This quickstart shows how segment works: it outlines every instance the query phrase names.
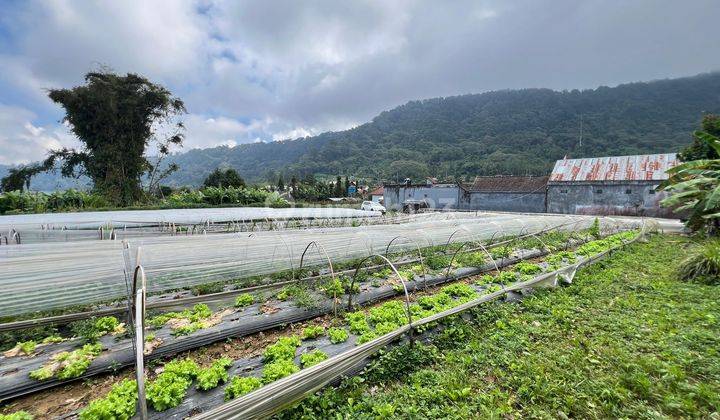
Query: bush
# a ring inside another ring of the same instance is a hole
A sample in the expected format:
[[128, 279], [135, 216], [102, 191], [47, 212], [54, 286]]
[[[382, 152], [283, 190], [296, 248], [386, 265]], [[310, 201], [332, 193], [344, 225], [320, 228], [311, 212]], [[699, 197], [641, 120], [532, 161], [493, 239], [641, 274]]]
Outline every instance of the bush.
[[450, 263], [450, 257], [441, 255], [432, 255], [425, 258], [424, 262], [426, 266], [433, 270], [437, 270], [447, 268]]
[[318, 337], [324, 335], [325, 331], [324, 327], [318, 325], [316, 326], [309, 326], [303, 329], [302, 334], [302, 338], [305, 339], [313, 339]]
[[498, 259], [505, 258], [509, 257], [513, 250], [510, 246], [501, 246], [490, 249], [490, 253], [493, 259]]
[[243, 293], [236, 298], [235, 302], [235, 306], [240, 308], [248, 306], [254, 303], [254, 296], [248, 293]]
[[174, 360], [167, 363], [164, 367], [164, 371], [158, 375], [158, 377], [147, 385], [146, 396], [148, 400], [156, 411], [163, 411], [176, 406], [180, 404], [185, 396], [186, 392], [192, 381], [199, 373], [199, 369], [196, 363], [188, 358], [184, 360]]
[[209, 390], [215, 388], [221, 383], [227, 382], [228, 378], [227, 370], [234, 362], [229, 358], [221, 358], [213, 363], [208, 369], [200, 369], [197, 375], [197, 388], [201, 390]]
[[289, 337], [282, 337], [278, 339], [276, 343], [268, 346], [265, 351], [263, 357], [264, 361], [269, 362], [284, 360], [292, 360], [295, 356], [296, 350], [301, 344], [300, 338], [296, 336]]
[[720, 284], [720, 240], [715, 239], [704, 244], [691, 255], [683, 261], [681, 263], [678, 270], [680, 278], [686, 281], [691, 281], [711, 285], [715, 285]]
[[262, 378], [264, 383], [270, 383], [274, 381], [290, 375], [294, 373], [299, 371], [299, 367], [295, 365], [292, 359], [285, 359], [283, 360], [278, 360], [272, 363], [266, 364], [263, 369]]
[[313, 366], [327, 359], [328, 359], [328, 355], [320, 350], [315, 350], [308, 353], [301, 354], [300, 360], [303, 367], [305, 368]]
[[107, 396], [103, 398], [95, 400], [79, 413], [79, 419], [84, 420], [109, 419], [126, 420], [130, 419], [136, 414], [137, 394], [137, 383], [133, 380], [125, 379], [113, 386]]
[[229, 385], [225, 389], [225, 400], [227, 401], [238, 397], [246, 394], [262, 386], [262, 381], [255, 377], [233, 377]]
[[331, 343], [336, 344], [344, 342], [349, 338], [349, 333], [343, 328], [330, 328], [327, 333]]

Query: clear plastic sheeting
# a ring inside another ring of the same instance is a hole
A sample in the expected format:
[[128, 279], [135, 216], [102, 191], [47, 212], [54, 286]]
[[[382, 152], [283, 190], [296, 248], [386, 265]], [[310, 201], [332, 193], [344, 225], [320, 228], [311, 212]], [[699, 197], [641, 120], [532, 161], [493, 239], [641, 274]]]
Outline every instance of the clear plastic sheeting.
[[[162, 292], [212, 282], [222, 282], [298, 268], [305, 250], [304, 266], [328, 267], [327, 257], [336, 262], [384, 252], [389, 242], [400, 236], [406, 239], [392, 243], [392, 251], [411, 251], [424, 246], [443, 245], [447, 242], [461, 242], [487, 240], [503, 236], [532, 233], [560, 225], [567, 231], [588, 228], [595, 218], [590, 216], [494, 214], [457, 213], [452, 215], [438, 214], [399, 224], [355, 227], [233, 233], [210, 235], [139, 238], [126, 241], [83, 241], [63, 243], [39, 243], [0, 248], [0, 282], [3, 292], [0, 296], [0, 318], [38, 311], [58, 310], [78, 305], [89, 305], [121, 299], [129, 295], [126, 280], [126, 259], [130, 257], [131, 265], [142, 263], [147, 275], [149, 292]], [[641, 219], [601, 218], [602, 228], [631, 224], [640, 225]], [[124, 242], [130, 248], [125, 255]], [[309, 246], [313, 241], [321, 246]]]
[[[76, 213], [43, 214], [12, 216], [0, 216], [0, 244], [12, 245], [45, 242], [65, 242], [85, 240], [118, 240], [156, 236], [190, 236], [215, 233], [248, 232], [267, 230], [303, 229], [314, 227], [335, 227], [401, 223], [439, 217], [437, 213], [405, 214], [394, 214], [382, 215], [378, 212], [364, 211], [342, 208], [274, 209], [264, 208], [210, 208], [204, 209], [130, 211]], [[443, 218], [456, 218], [458, 213], [447, 213]]]

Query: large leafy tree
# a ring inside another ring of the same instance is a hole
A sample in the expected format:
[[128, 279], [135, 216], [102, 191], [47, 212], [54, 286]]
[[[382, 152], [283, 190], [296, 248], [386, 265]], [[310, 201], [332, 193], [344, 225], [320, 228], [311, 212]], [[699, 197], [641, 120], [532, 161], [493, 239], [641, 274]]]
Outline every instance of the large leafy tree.
[[[694, 231], [706, 228], [709, 234], [717, 234], [720, 230], [720, 159], [699, 159], [683, 163], [668, 170], [669, 179], [660, 185], [659, 189], [669, 192], [669, 196], [662, 201], [662, 205], [674, 207], [676, 212], [688, 212], [688, 217], [686, 225]], [[720, 157], [720, 138], [704, 131], [696, 131], [694, 135], [696, 142], [703, 147], [713, 151], [716, 155]]]
[[42, 172], [47, 169], [44, 165], [38, 164], [31, 164], [33, 165], [28, 165], [10, 169], [7, 176], [6, 176], [0, 180], [0, 191], [8, 192], [15, 191], [21, 191], [24, 189], [29, 189], [30, 187], [31, 178], [38, 173]]
[[[683, 161], [690, 161], [704, 159], [716, 159], [720, 158], [720, 154], [704, 140], [695, 136], [693, 143], [679, 153], [679, 158]], [[703, 116], [702, 125], [702, 131], [716, 137], [720, 137], [720, 116], [711, 114]]]
[[236, 170], [230, 168], [224, 169], [216, 168], [204, 181], [203, 185], [206, 187], [232, 187], [241, 188], [246, 186], [245, 182]]
[[[162, 178], [178, 168], [174, 164], [161, 169], [162, 160], [170, 151], [171, 145], [182, 145], [184, 128], [178, 117], [186, 112], [183, 101], [173, 96], [169, 90], [137, 74], [118, 75], [108, 71], [87, 73], [84, 85], [69, 89], [53, 89], [49, 91], [49, 97], [64, 108], [66, 113], [64, 120], [83, 144], [81, 150], [65, 149], [52, 151], [45, 163], [46, 168], [54, 166], [56, 161], [60, 163], [63, 176], [75, 176], [86, 175], [92, 180], [95, 189], [117, 205], [129, 205], [143, 199], [142, 179], [145, 175], [149, 191], [156, 189]], [[150, 144], [155, 146], [156, 159], [151, 163], [144, 155]]]

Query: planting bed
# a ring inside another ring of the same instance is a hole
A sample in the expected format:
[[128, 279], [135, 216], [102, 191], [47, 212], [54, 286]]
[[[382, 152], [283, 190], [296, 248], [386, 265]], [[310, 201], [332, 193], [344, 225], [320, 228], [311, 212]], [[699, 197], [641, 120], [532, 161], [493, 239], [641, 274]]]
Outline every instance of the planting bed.
[[[157, 358], [219, 340], [230, 335], [235, 336], [249, 334], [276, 326], [308, 319], [333, 310], [332, 301], [320, 299], [317, 309], [305, 309], [293, 307], [289, 302], [274, 303], [277, 312], [258, 315], [260, 304], [253, 304], [236, 313], [229, 314], [216, 325], [196, 331], [188, 336], [173, 337], [169, 328], [165, 326], [153, 333], [156, 338], [169, 340], [155, 349], [149, 357]], [[460, 287], [465, 283], [456, 283], [446, 288], [442, 298], [428, 296], [419, 299], [412, 307], [414, 317], [421, 317], [455, 306], [482, 294], [493, 292], [514, 280], [530, 278], [540, 272], [547, 271], [572, 262], [577, 256], [571, 253], [555, 253], [544, 263], [538, 265], [519, 263], [514, 271], [520, 274], [510, 276], [501, 273], [499, 277], [485, 276], [476, 283]], [[329, 337], [316, 337], [303, 340], [292, 354], [295, 365], [310, 358], [321, 359], [322, 354], [302, 355], [317, 348], [330, 357], [351, 348], [356, 341], [363, 342], [393, 330], [402, 324], [403, 305], [391, 302], [376, 309], [375, 320], [371, 312], [367, 327], [360, 326], [360, 313], [349, 314], [350, 330], [349, 338], [344, 343], [331, 344]], [[187, 386], [192, 389], [182, 404], [167, 411], [153, 412], [153, 416], [180, 418], [188, 415], [192, 406], [197, 410], [215, 406], [221, 402], [224, 394], [223, 386], [207, 391], [194, 391], [195, 383], [190, 387], [191, 378], [186, 378]], [[96, 358], [83, 376], [87, 376], [116, 369], [123, 364], [123, 357], [127, 357], [127, 363], [131, 363], [133, 354], [129, 342], [115, 342], [111, 336], [102, 336], [103, 347], [112, 348]], [[0, 383], [0, 389], [8, 389], [7, 385], [29, 391], [38, 389], [38, 385], [51, 386], [57, 383], [54, 378], [46, 382], [29, 382], [20, 376], [20, 368], [27, 376], [27, 371], [42, 365], [41, 359], [18, 356], [18, 372], [7, 371], [0, 380], [10, 377], [18, 381]], [[494, 268], [491, 263], [477, 268], [455, 268], [450, 276], [438, 275], [428, 276], [425, 285], [421, 280], [408, 282], [408, 291], [414, 291], [420, 286], [432, 287], [459, 278], [466, 278]], [[398, 294], [397, 286], [382, 284], [376, 287], [365, 281], [354, 301], [360, 304], [367, 304]], [[257, 375], [264, 371], [261, 359], [257, 357], [232, 362], [229, 371], [229, 377]], [[602, 252], [620, 242], [616, 239], [589, 243], [581, 246], [578, 251], [580, 258]], [[540, 257], [545, 252], [537, 250], [520, 250], [517, 255], [497, 261], [498, 265], [507, 266], [524, 259]], [[53, 352], [63, 346], [68, 347], [69, 343], [54, 344]], [[615, 237], [629, 239], [630, 232]]]

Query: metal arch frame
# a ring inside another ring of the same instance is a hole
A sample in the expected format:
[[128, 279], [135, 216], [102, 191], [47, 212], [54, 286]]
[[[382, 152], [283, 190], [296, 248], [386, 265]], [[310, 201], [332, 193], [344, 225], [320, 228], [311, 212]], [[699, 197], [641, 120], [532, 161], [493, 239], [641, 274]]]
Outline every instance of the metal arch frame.
[[418, 243], [414, 240], [406, 236], [402, 235], [398, 235], [391, 240], [386, 247], [385, 254], [386, 258], [389, 254], [390, 247], [396, 239], [400, 239], [400, 238], [408, 240], [416, 246], [422, 270], [423, 270], [423, 289], [425, 289], [427, 285], [426, 286], [427, 276], [427, 269], [425, 265], [421, 249]]
[[[405, 296], [406, 312], [411, 333], [412, 335], [412, 317], [410, 309], [410, 302], [409, 295], [406, 283], [392, 262], [384, 256], [379, 254], [373, 254], [362, 259], [358, 264], [351, 281], [350, 290], [351, 290], [355, 283], [359, 271], [363, 268], [363, 264], [368, 260], [375, 257], [378, 257], [385, 261], [391, 268], [402, 284]], [[348, 293], [348, 310], [352, 310], [352, 293]]]
[[[274, 231], [275, 235], [283, 244], [288, 252], [289, 256], [290, 267], [291, 273], [291, 279], [295, 281], [295, 272], [293, 260], [294, 260], [294, 256], [291, 248], [280, 233], [279, 231]], [[273, 248], [273, 254], [271, 262], [274, 268], [275, 255], [275, 251], [277, 247], [277, 243]]]
[[13, 234], [12, 236], [14, 241], [19, 245], [22, 243], [21, 240], [21, 236], [19, 232], [13, 229]]
[[460, 227], [451, 233], [447, 240], [443, 249], [444, 252], [447, 252], [447, 248], [448, 248], [451, 241], [455, 234], [462, 230], [469, 234], [472, 240], [477, 242], [481, 242], [475, 236], [477, 235], [472, 232], [464, 225], [460, 225]]
[[501, 238], [505, 237], [506, 236], [504, 228], [499, 224], [494, 221], [491, 220], [487, 222], [492, 225], [496, 228], [493, 232], [489, 241], [489, 244], [492, 244], [494, 240], [495, 235], [498, 233], [498, 227], [501, 234]]
[[[306, 247], [302, 254], [298, 271], [302, 270], [305, 256], [310, 247], [314, 245], [319, 254], [321, 250], [324, 254], [328, 262], [328, 265], [330, 269], [330, 273], [332, 281], [334, 282], [336, 278], [331, 258], [323, 245], [317, 241], [311, 241]], [[336, 291], [333, 291], [333, 307], [335, 315], [337, 315], [337, 304], [338, 300]]]
[[[470, 242], [464, 242], [455, 252], [452, 257], [446, 269], [445, 276], [447, 278], [449, 277], [449, 273], [453, 263], [456, 257], [462, 248], [466, 246]], [[487, 249], [482, 243], [478, 243], [482, 250], [489, 258], [498, 274], [501, 273], [499, 267], [492, 256]]]
[[[135, 269], [133, 279], [133, 288], [135, 299], [134, 303], [135, 325], [135, 342], [136, 364], [136, 379], [138, 395], [138, 402], [140, 414], [140, 418], [144, 420], [148, 418], [145, 390], [144, 361], [144, 336], [145, 320], [147, 283], [145, 271], [142, 265], [138, 264]], [[141, 287], [138, 289], [137, 285], [138, 281], [138, 274], [140, 277]]]

